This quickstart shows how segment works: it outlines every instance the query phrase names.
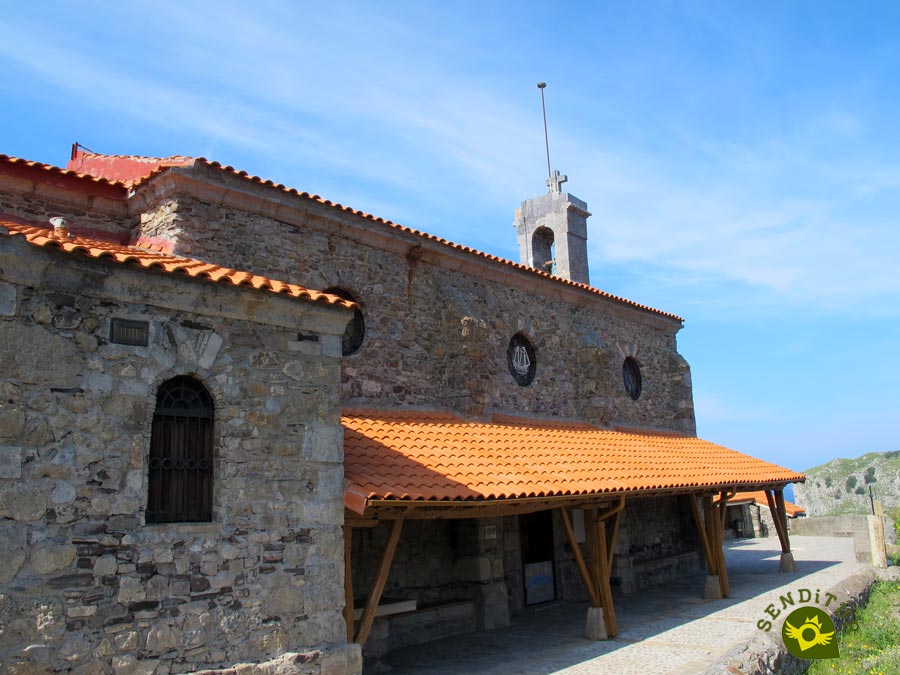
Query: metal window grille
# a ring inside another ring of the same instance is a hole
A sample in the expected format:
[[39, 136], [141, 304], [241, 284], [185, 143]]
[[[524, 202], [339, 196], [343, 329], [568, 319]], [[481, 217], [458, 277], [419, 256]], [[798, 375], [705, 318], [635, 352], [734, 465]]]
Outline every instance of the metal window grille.
[[147, 522], [185, 522], [210, 521], [212, 517], [212, 493], [213, 401], [202, 384], [190, 377], [180, 376], [163, 383], [159, 388], [152, 426], [150, 452], [148, 466], [148, 500], [146, 516]]

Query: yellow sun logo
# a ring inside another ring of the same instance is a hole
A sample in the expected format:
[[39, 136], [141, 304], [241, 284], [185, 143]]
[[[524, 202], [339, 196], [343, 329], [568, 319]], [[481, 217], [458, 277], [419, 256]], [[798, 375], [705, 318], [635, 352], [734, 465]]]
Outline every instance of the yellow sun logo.
[[[786, 619], [783, 628], [783, 637], [786, 645], [793, 654], [808, 659], [837, 657], [834, 625], [829, 616], [817, 608], [808, 607], [796, 610]], [[788, 640], [795, 641], [799, 652], [794, 650]], [[823, 624], [822, 616], [825, 620]]]

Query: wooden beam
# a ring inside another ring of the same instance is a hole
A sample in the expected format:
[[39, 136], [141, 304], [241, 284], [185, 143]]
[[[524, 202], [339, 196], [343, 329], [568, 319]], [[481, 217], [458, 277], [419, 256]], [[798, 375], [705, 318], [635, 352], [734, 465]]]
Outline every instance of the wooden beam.
[[719, 526], [718, 530], [719, 544], [717, 549], [717, 553], [719, 557], [719, 565], [718, 563], [720, 589], [723, 597], [728, 597], [730, 594], [730, 587], [724, 551], [724, 530], [728, 500], [734, 493], [729, 494], [723, 491], [720, 495], [718, 506], [720, 510]]
[[570, 495], [549, 497], [472, 500], [468, 501], [456, 500], [369, 500], [365, 518], [378, 520], [411, 519], [424, 520], [499, 517], [513, 515], [523, 515], [535, 512], [560, 508], [588, 508], [594, 506], [606, 506], [612, 504], [617, 497], [605, 493], [601, 495]]
[[345, 620], [347, 637], [348, 642], [352, 642], [354, 634], [354, 597], [352, 583], [352, 541], [353, 527], [345, 525], [343, 528], [344, 544], [344, 567], [345, 577], [344, 581], [345, 593], [345, 605], [343, 615]]
[[613, 515], [611, 524], [607, 531], [608, 537], [607, 543], [608, 561], [608, 567], [611, 573], [616, 546], [622, 510], [620, 509]]
[[597, 531], [595, 536], [598, 546], [598, 562], [599, 590], [602, 604], [606, 630], [609, 637], [614, 637], [617, 633], [617, 625], [610, 583], [610, 569], [608, 564], [607, 541], [605, 523], [604, 519], [597, 519], [596, 524]]
[[599, 562], [599, 548], [597, 540], [597, 524], [599, 521], [596, 507], [585, 511], [585, 526], [586, 542], [589, 558], [589, 562], [588, 567], [593, 586], [597, 592], [597, 606], [602, 606], [602, 597], [600, 593]]
[[[528, 513], [565, 507], [587, 509], [593, 506], [606, 506], [618, 498], [621, 504], [626, 495], [631, 499], [640, 499], [688, 494], [697, 494], [697, 487], [666, 488], [647, 490], [634, 490], [618, 493], [596, 493], [584, 495], [555, 495], [539, 497], [459, 500], [368, 499], [364, 515], [355, 514], [345, 516], [347, 523], [352, 521], [353, 527], [364, 527], [388, 520], [405, 519], [444, 519], [497, 517], [509, 515], [523, 515]], [[713, 490], [749, 491], [770, 488], [773, 483], [737, 483], [726, 485], [713, 485], [703, 489]]]
[[773, 491], [766, 490], [766, 495], [771, 514], [782, 549], [782, 553], [786, 553], [790, 551], [789, 541], [787, 537], [786, 526], [779, 514], [778, 504]]
[[559, 508], [566, 536], [569, 544], [573, 551], [576, 563], [582, 576], [582, 579], [588, 594], [590, 605], [595, 608], [600, 606], [600, 600], [598, 592], [594, 585], [580, 548], [575, 536], [574, 531], [567, 508]]
[[699, 536], [701, 541], [704, 557], [709, 573], [712, 574], [712, 570], [714, 566], [712, 555], [712, 550], [707, 535], [704, 521], [698, 505], [698, 498], [703, 498], [697, 495], [692, 494], [687, 496], [689, 497], [692, 512]]
[[379, 602], [386, 583], [402, 526], [404, 520], [394, 520], [392, 524], [390, 533], [380, 560], [376, 576], [370, 589], [354, 641], [362, 646], [368, 638]]
[[790, 545], [787, 520], [786, 504], [784, 499], [783, 488], [776, 488], [774, 492], [776, 504], [784, 535], [784, 541], [783, 552], [790, 552]]
[[713, 505], [713, 497], [710, 495], [703, 495], [703, 506], [704, 522], [707, 538], [710, 548], [710, 554], [711, 566], [709, 572], [710, 576], [715, 576], [719, 574], [718, 567], [718, 538], [716, 535], [716, 525], [718, 520], [715, 516]]

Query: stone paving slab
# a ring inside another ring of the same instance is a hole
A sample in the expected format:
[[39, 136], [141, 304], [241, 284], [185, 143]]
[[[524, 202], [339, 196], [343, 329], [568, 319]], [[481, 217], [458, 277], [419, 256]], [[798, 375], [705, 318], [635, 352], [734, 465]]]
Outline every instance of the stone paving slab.
[[697, 675], [734, 648], [761, 635], [755, 623], [764, 616], [766, 606], [777, 601], [780, 594], [804, 588], [828, 590], [869, 566], [855, 562], [852, 539], [823, 537], [793, 537], [792, 544], [798, 572], [786, 574], [778, 573], [779, 549], [777, 537], [726, 542], [726, 552], [732, 596], [726, 599], [708, 601], [701, 598], [705, 579], [703, 574], [637, 593], [615, 597], [620, 634], [612, 641], [592, 642], [583, 637], [586, 603], [560, 602], [527, 610], [517, 615], [509, 628], [458, 636], [400, 650], [387, 655], [376, 669], [395, 675], [629, 675]]

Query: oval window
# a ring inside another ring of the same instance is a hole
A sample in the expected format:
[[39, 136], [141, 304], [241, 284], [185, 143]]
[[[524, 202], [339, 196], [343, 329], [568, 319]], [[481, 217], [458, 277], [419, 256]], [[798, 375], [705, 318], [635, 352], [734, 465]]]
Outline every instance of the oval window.
[[[352, 318], [348, 322], [342, 340], [342, 355], [346, 356], [351, 355], [359, 351], [363, 343], [365, 335], [365, 320], [361, 309], [356, 309]], [[323, 291], [346, 300], [359, 304], [358, 300], [350, 293], [340, 288], [330, 288]]]
[[510, 340], [507, 352], [507, 360], [510, 373], [516, 382], [521, 386], [527, 386], [533, 381], [536, 371], [536, 360], [534, 348], [529, 340], [522, 333], [517, 333]]

